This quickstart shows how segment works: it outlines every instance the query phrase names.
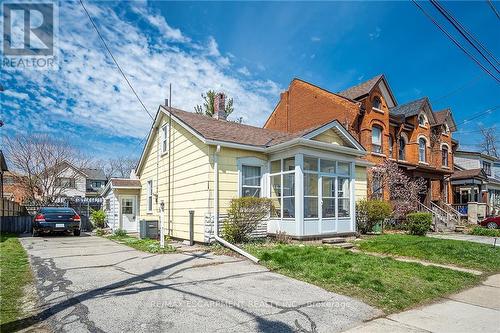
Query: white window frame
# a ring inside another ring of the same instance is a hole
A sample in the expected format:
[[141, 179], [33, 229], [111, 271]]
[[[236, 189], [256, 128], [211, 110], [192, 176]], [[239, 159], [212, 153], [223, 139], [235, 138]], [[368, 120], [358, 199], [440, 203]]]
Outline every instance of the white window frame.
[[[449, 168], [449, 158], [450, 148], [447, 143], [443, 143], [442, 145], [441, 143], [441, 152], [442, 150], [441, 159], [441, 163], [443, 168]], [[443, 150], [446, 150], [446, 164], [443, 163]]]
[[147, 213], [151, 214], [153, 211], [153, 180], [148, 180], [147, 183], [147, 200], [146, 204], [147, 208]]
[[[418, 124], [418, 126], [423, 128], [427, 128], [427, 124], [429, 123], [428, 120], [427, 116], [423, 113], [420, 113], [418, 116], [417, 120]], [[420, 120], [422, 116], [423, 118], [423, 124], [420, 123]]]
[[[375, 96], [372, 100], [372, 110], [373, 110], [379, 113], [384, 114], [384, 112], [381, 108], [383, 103], [382, 102], [382, 98], [378, 97], [380, 96]], [[375, 100], [376, 100], [378, 99], [380, 103], [378, 107], [373, 106]]]
[[[383, 154], [383, 127], [377, 124], [373, 124], [375, 125], [372, 125], [371, 145], [371, 152], [374, 153], [379, 154]], [[380, 144], [375, 144], [374, 141], [374, 130], [375, 128], [380, 131], [379, 140], [380, 140]], [[376, 151], [374, 148], [374, 146], [378, 146], [380, 147], [380, 151]]]
[[[400, 161], [406, 161], [407, 146], [409, 141], [407, 136], [403, 133], [401, 133], [401, 134], [398, 141], [398, 155], [397, 159]], [[400, 153], [401, 151], [400, 146], [401, 148], [401, 141], [405, 142], [404, 143], [404, 147], [403, 151], [404, 155], [402, 159], [401, 157], [402, 157]]]
[[242, 194], [243, 180], [243, 166], [247, 166], [260, 167], [261, 172], [260, 185], [260, 197], [264, 197], [267, 192], [266, 175], [268, 172], [267, 168], [268, 162], [259, 158], [255, 157], [246, 157], [237, 159], [238, 180], [237, 189], [238, 193], [238, 197], [242, 197], [243, 193]]
[[[420, 136], [417, 141], [418, 145], [418, 150], [419, 154], [418, 155], [419, 159], [419, 163], [423, 163], [426, 164], [427, 162], [427, 142], [428, 142], [426, 138], [422, 136]], [[423, 140], [424, 144], [423, 156], [423, 160], [421, 157], [421, 140]]]
[[161, 143], [160, 141], [161, 149], [161, 153], [162, 155], [168, 153], [168, 146], [169, 132], [170, 130], [168, 124], [165, 124], [165, 125], [161, 127]]
[[[296, 221], [298, 213], [297, 210], [297, 193], [296, 188], [294, 189], [294, 195], [292, 196], [287, 195], [286, 197], [284, 194], [284, 175], [289, 174], [296, 174], [296, 168], [288, 171], [284, 171], [284, 160], [291, 158], [294, 158], [295, 166], [297, 162], [296, 159], [296, 155], [292, 155], [281, 158], [276, 158], [269, 161], [269, 172], [271, 172], [271, 163], [276, 161], [280, 161], [280, 172], [273, 173], [269, 173], [269, 198], [272, 198], [271, 193], [272, 189], [271, 185], [272, 183], [271, 178], [274, 176], [280, 176], [280, 196], [278, 197], [281, 201], [280, 208], [280, 216], [271, 216], [272, 219], [284, 221]], [[284, 209], [284, 199], [294, 198], [295, 202], [294, 203], [294, 217], [283, 217]], [[295, 176], [294, 185], [295, 187], [297, 186], [297, 180]]]

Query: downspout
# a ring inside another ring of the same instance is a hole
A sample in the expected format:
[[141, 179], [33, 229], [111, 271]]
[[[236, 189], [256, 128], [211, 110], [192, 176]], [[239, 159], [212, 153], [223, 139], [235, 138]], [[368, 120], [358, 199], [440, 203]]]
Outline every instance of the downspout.
[[214, 236], [215, 240], [222, 244], [224, 246], [246, 257], [257, 264], [260, 260], [245, 251], [230, 243], [225, 240], [218, 235], [219, 227], [219, 207], [218, 203], [219, 199], [218, 194], [219, 190], [218, 185], [218, 155], [221, 149], [221, 145], [217, 145], [213, 158], [214, 158], [214, 196], [213, 194], [214, 202], [214, 212], [213, 217], [214, 215]]

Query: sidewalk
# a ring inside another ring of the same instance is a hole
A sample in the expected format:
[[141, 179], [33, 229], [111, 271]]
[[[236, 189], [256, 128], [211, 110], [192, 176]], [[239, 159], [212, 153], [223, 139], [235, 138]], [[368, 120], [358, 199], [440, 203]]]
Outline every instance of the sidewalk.
[[436, 233], [434, 234], [428, 234], [429, 237], [431, 237], [443, 239], [448, 239], [466, 241], [485, 244], [491, 245], [495, 245], [494, 244], [498, 247], [500, 247], [500, 238], [497, 238], [496, 245], [495, 242], [495, 237], [481, 236], [472, 235], [456, 233]]
[[464, 291], [458, 294], [452, 295], [437, 303], [370, 321], [346, 331], [350, 333], [359, 332], [381, 333], [394, 332], [398, 333], [435, 332], [466, 333], [479, 332], [483, 333], [490, 332], [500, 332], [500, 273], [490, 277], [479, 286]]

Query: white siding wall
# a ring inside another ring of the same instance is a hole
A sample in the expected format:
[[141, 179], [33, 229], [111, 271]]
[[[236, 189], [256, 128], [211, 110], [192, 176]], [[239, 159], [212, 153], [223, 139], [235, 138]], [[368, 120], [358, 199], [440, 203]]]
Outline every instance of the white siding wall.
[[481, 164], [479, 158], [457, 156], [457, 154], [455, 154], [454, 159], [454, 163], [459, 166], [465, 169], [476, 169], [481, 168]]

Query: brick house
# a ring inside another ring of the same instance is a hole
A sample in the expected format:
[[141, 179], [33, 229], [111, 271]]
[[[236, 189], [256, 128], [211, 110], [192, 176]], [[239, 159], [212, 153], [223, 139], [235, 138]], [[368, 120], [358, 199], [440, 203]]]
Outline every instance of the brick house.
[[[453, 171], [453, 156], [458, 144], [452, 137], [452, 133], [457, 129], [450, 109], [438, 111], [433, 110], [428, 98], [423, 98], [404, 104], [398, 104], [384, 75], [379, 75], [367, 81], [337, 93], [332, 92], [294, 77], [286, 91], [281, 94], [279, 102], [263, 127], [293, 133], [337, 119], [361, 144], [369, 152], [365, 158], [375, 164], [383, 163], [387, 159], [392, 159], [412, 177], [422, 177], [428, 182], [428, 192], [421, 197], [421, 202], [431, 207], [431, 202], [441, 205], [451, 203], [451, 189], [449, 178]], [[368, 180], [368, 193], [375, 197], [383, 195], [388, 200], [388, 193], [380, 193], [380, 186]]]

